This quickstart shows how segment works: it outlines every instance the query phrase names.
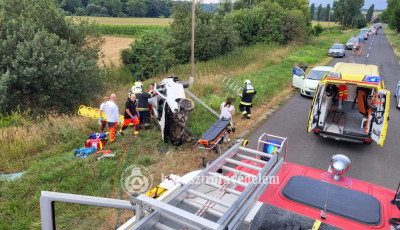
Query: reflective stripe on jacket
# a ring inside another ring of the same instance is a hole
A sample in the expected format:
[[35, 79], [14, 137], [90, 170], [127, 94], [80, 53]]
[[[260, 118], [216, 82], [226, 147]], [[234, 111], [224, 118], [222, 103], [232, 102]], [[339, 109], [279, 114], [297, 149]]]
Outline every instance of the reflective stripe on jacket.
[[245, 88], [243, 90], [242, 94], [240, 95], [242, 98], [240, 104], [247, 105], [251, 105], [252, 103], [253, 96], [256, 94], [256, 89], [255, 91], [254, 87], [249, 84], [247, 84]]

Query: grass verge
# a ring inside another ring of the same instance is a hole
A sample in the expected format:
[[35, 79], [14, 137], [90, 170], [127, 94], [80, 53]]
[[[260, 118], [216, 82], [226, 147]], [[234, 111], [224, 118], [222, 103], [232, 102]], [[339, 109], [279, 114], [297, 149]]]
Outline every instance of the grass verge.
[[[40, 229], [39, 197], [42, 190], [106, 197], [120, 198], [121, 190], [120, 178], [126, 165], [145, 165], [148, 169], [146, 176], [153, 178], [153, 186], [162, 180], [160, 174], [168, 175], [172, 173], [182, 175], [192, 170], [202, 168], [200, 157], [204, 153], [197, 150], [191, 152], [190, 147], [195, 143], [189, 143], [179, 146], [172, 146], [163, 142], [158, 128], [146, 132], [141, 131], [140, 135], [133, 139], [130, 158], [125, 151], [130, 139], [132, 129], [128, 129], [124, 137], [118, 135], [116, 142], [107, 146], [117, 157], [98, 160], [95, 154], [83, 160], [73, 157], [73, 149], [81, 146], [89, 134], [98, 130], [95, 120], [72, 116], [70, 117], [55, 117], [54, 121], [37, 125], [36, 129], [33, 123], [16, 127], [22, 130], [11, 136], [14, 127], [3, 128], [0, 134], [0, 140], [4, 140], [1, 144], [9, 142], [15, 146], [24, 145], [26, 135], [34, 136], [28, 142], [34, 143], [45, 138], [45, 143], [27, 155], [19, 155], [17, 150], [13, 159], [3, 166], [6, 170], [23, 169], [28, 171], [19, 180], [8, 182], [0, 182], [0, 229]], [[327, 50], [336, 39], [343, 43], [349, 38], [349, 33], [331, 32], [310, 40], [306, 45], [294, 45], [282, 46], [262, 44], [240, 49], [226, 56], [207, 62], [196, 63], [196, 74], [195, 87], [190, 89], [205, 102], [216, 110], [225, 97], [233, 95], [219, 83], [224, 71], [242, 83], [244, 79], [250, 79], [258, 92], [255, 102], [254, 113], [264, 114], [275, 102], [279, 106], [282, 93], [291, 88], [291, 71], [294, 64], [300, 62], [314, 65], [326, 59]], [[118, 211], [77, 205], [56, 204], [57, 225], [62, 229], [78, 229], [101, 228], [108, 229], [113, 227], [117, 217]], [[196, 103], [196, 108], [189, 116], [188, 125], [195, 134], [201, 135], [217, 118]], [[117, 100], [121, 111], [131, 84], [120, 88], [117, 84], [110, 84], [108, 91], [116, 92], [118, 96]], [[190, 65], [182, 65], [170, 70], [187, 81], [190, 71]], [[239, 114], [234, 118], [238, 131], [247, 130], [253, 120], [239, 121]], [[120, 224], [131, 216], [132, 212], [122, 212]], [[166, 76], [161, 75], [145, 82], [145, 86], [151, 82], [156, 82]], [[169, 153], [165, 155], [159, 148], [168, 149]], [[2, 160], [8, 158], [10, 154], [6, 153], [1, 156]], [[123, 193], [123, 199], [127, 199], [127, 195]]]
[[400, 60], [400, 33], [398, 33], [394, 30], [388, 29], [386, 25], [384, 28], [384, 31], [393, 50], [396, 57], [399, 62]]

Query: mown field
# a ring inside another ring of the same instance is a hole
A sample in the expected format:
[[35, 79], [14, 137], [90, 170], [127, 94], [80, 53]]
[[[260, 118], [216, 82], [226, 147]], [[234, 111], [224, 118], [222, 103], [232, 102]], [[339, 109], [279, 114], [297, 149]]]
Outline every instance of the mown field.
[[[315, 20], [312, 21], [312, 26], [315, 26], [319, 24], [324, 27], [328, 27], [328, 22], [322, 21], [319, 22]], [[339, 24], [334, 22], [329, 22], [329, 27], [339, 26]]]
[[[158, 128], [145, 132], [140, 130], [140, 135], [132, 139], [130, 151], [128, 151], [132, 129], [127, 130], [125, 136], [117, 136], [117, 141], [107, 146], [117, 157], [97, 160], [97, 156], [92, 155], [85, 159], [74, 158], [74, 148], [83, 147], [83, 143], [90, 133], [99, 131], [97, 120], [75, 116], [52, 116], [48, 118], [34, 121], [23, 117], [16, 113], [11, 118], [17, 126], [0, 129], [0, 172], [28, 171], [19, 180], [8, 182], [0, 182], [0, 229], [40, 229], [39, 197], [42, 190], [106, 197], [127, 199], [127, 195], [121, 192], [120, 178], [125, 167], [132, 165], [144, 165], [150, 170], [147, 176], [154, 175], [154, 185], [161, 181], [160, 174], [168, 175], [173, 173], [182, 175], [192, 170], [202, 168], [200, 156], [205, 154], [197, 150], [189, 151], [194, 142], [185, 144], [177, 147], [163, 142]], [[219, 83], [224, 71], [240, 82], [250, 78], [258, 92], [253, 109], [254, 113], [263, 114], [271, 108], [280, 105], [282, 92], [291, 91], [291, 71], [294, 64], [302, 62], [309, 65], [324, 64], [330, 60], [327, 56], [327, 51], [334, 41], [345, 42], [350, 36], [349, 31], [343, 33], [335, 30], [310, 39], [305, 45], [289, 45], [283, 46], [260, 44], [239, 49], [228, 55], [206, 62], [197, 62], [195, 86], [191, 90], [206, 103], [218, 111], [219, 104], [228, 96], [234, 96]], [[63, 229], [109, 229], [114, 227], [118, 216], [118, 211], [77, 205], [56, 204], [57, 224]], [[131, 74], [122, 68], [111, 67], [105, 69], [107, 80], [116, 84], [109, 84], [107, 93], [117, 92], [117, 102], [121, 112], [128, 92], [133, 83], [129, 81]], [[196, 108], [189, 116], [188, 126], [197, 135], [201, 135], [217, 118], [196, 103]], [[152, 82], [157, 82], [172, 72], [184, 80], [188, 80], [191, 65], [179, 65], [169, 71], [144, 82], [145, 88]], [[240, 114], [234, 117], [238, 132], [248, 129], [248, 124], [241, 123]], [[128, 219], [133, 212], [122, 212], [119, 224]], [[158, 150], [160, 148], [169, 149], [168, 155]], [[94, 102], [88, 106], [98, 107], [100, 103]]]
[[168, 25], [174, 20], [170, 18], [127, 18], [105, 17], [100, 17], [78, 16], [67, 16], [67, 18], [73, 18], [74, 21], [77, 22], [82, 19], [86, 19], [92, 22], [92, 21], [96, 22], [101, 25], [157, 25], [164, 26]]

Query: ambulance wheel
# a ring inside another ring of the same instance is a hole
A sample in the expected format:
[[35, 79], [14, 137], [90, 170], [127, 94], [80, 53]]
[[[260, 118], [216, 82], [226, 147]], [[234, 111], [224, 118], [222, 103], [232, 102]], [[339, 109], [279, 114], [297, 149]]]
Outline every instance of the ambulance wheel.
[[247, 139], [243, 141], [242, 145], [243, 147], [247, 147], [248, 143], [248, 140]]
[[367, 145], [371, 145], [372, 141], [368, 141], [367, 143], [365, 140], [364, 144]]

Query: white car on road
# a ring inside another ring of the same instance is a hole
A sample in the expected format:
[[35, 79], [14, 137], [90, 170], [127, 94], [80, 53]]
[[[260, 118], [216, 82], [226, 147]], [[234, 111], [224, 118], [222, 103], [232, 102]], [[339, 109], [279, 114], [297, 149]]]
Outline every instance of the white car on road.
[[314, 97], [315, 91], [317, 87], [318, 84], [322, 79], [333, 67], [327, 66], [318, 66], [311, 69], [311, 70], [307, 75], [305, 78], [305, 73], [303, 69], [298, 67], [297, 67], [293, 69], [293, 73], [292, 86], [300, 89], [300, 93], [305, 96], [312, 97]]

